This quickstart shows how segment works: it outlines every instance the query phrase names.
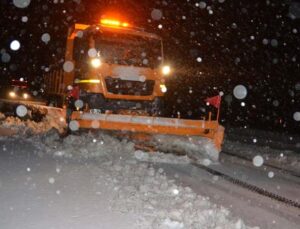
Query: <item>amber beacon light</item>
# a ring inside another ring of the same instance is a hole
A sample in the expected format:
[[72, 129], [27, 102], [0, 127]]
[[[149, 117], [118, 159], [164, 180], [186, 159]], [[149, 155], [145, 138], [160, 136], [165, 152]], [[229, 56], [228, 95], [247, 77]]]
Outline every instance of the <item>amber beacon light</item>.
[[100, 23], [102, 23], [100, 24], [104, 26], [117, 27], [129, 27], [129, 23], [125, 22], [122, 22], [118, 20], [112, 19], [101, 19]]

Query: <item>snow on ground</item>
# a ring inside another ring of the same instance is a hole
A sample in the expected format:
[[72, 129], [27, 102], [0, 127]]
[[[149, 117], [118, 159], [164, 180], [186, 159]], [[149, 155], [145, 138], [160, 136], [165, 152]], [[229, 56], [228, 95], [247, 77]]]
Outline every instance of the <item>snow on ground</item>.
[[200, 161], [204, 159], [208, 159], [213, 161], [217, 161], [219, 157], [219, 153], [211, 139], [195, 136], [190, 137], [182, 136], [155, 135], [154, 138], [157, 147], [163, 152], [169, 152], [181, 154], [185, 153], [190, 157]]
[[28, 119], [26, 120], [22, 120], [18, 117], [9, 116], [7, 117], [2, 113], [0, 113], [0, 127], [3, 128], [7, 128], [15, 131], [15, 133], [20, 134], [25, 134], [29, 135], [47, 132], [48, 131], [53, 128], [57, 129], [61, 134], [64, 130], [65, 125], [65, 121], [63, 117], [59, 115], [52, 111], [50, 114], [45, 115], [42, 122], [38, 122], [32, 121]]
[[250, 159], [250, 160], [254, 159], [255, 161], [255, 156], [259, 156], [263, 159], [263, 163], [272, 165], [292, 171], [296, 172], [296, 173], [300, 174], [300, 157], [299, 153], [296, 153], [290, 150], [280, 150], [271, 148], [267, 146], [263, 147], [261, 146], [251, 145], [243, 143], [226, 140], [226, 142], [224, 145], [224, 150]]
[[[228, 207], [233, 214], [242, 218], [247, 225], [258, 226], [262, 229], [292, 229], [299, 228], [300, 223], [299, 214], [299, 209], [285, 205], [227, 181], [218, 176], [211, 174], [204, 170], [188, 164], [179, 164], [175, 165], [171, 164], [154, 164], [155, 168], [163, 167], [168, 177], [175, 179], [176, 182], [192, 188], [193, 191], [201, 195], [208, 196], [211, 202]], [[293, 196], [296, 201], [300, 194], [297, 195], [298, 185], [294, 185], [299, 183], [299, 179], [292, 179], [295, 181], [284, 179], [278, 172], [271, 180], [264, 171], [259, 171], [231, 163], [225, 165], [221, 164], [217, 165], [213, 165], [215, 169], [223, 171], [231, 176], [234, 176], [240, 180], [244, 180], [248, 183], [253, 183], [259, 187], [265, 188], [273, 193], [277, 193], [281, 196], [284, 191], [288, 191], [289, 196], [284, 193], [283, 197], [289, 197]]]
[[[56, 164], [65, 164], [56, 168], [57, 177], [49, 176], [48, 183], [53, 184], [58, 180], [67, 187], [71, 182], [60, 176], [60, 171], [70, 170], [69, 173], [73, 173], [74, 167], [68, 168], [72, 165], [78, 165], [75, 174], [81, 180], [83, 171], [92, 173], [92, 184], [85, 184], [81, 187], [76, 187], [77, 193], [85, 195], [84, 186], [93, 185], [87, 189], [95, 190], [99, 203], [105, 202], [109, 210], [110, 220], [119, 223], [121, 219], [132, 225], [131, 228], [247, 228], [241, 219], [233, 217], [227, 209], [215, 205], [207, 198], [196, 194], [191, 188], [182, 186], [167, 177], [162, 167], [156, 166], [161, 163], [176, 164], [188, 164], [191, 160], [186, 156], [178, 156], [157, 152], [152, 154], [141, 151], [136, 151], [132, 142], [127, 140], [120, 140], [104, 132], [79, 132], [62, 138], [52, 122], [46, 119], [42, 122], [37, 124], [42, 126], [37, 128], [30, 121], [22, 121], [15, 118], [5, 118], [0, 125], [17, 128], [19, 130], [30, 128], [39, 130], [28, 135], [28, 131], [19, 131], [19, 135], [11, 137], [0, 138], [0, 142], [3, 146], [0, 151], [7, 152], [9, 142], [13, 142], [13, 145], [23, 144], [24, 138], [26, 144], [31, 144], [34, 148], [35, 155], [39, 155], [38, 160], [46, 160], [45, 164], [54, 159]], [[242, 153], [243, 156], [248, 155], [250, 159], [255, 154], [261, 154], [265, 160], [269, 160], [267, 154], [275, 151], [267, 147], [262, 147], [258, 145], [227, 140], [224, 146], [225, 150]], [[164, 142], [165, 151], [173, 151], [175, 143], [177, 151], [188, 148], [188, 152], [193, 153], [193, 149], [199, 144], [198, 140], [190, 139], [186, 143], [181, 139], [167, 138], [163, 136], [157, 136], [158, 142]], [[58, 228], [71, 227], [75, 228], [73, 224], [66, 224], [63, 218]], [[0, 178], [0, 189], [4, 187], [6, 178], [1, 173]], [[104, 220], [101, 216], [97, 216], [95, 220]], [[83, 196], [81, 200], [87, 206], [86, 200]], [[102, 217], [109, 217], [101, 211]], [[172, 143], [173, 147], [169, 148], [168, 142]], [[85, 227], [78, 224], [76, 228]], [[204, 149], [209, 146], [204, 144]], [[89, 210], [79, 209], [85, 212]], [[46, 222], [40, 221], [41, 225]], [[288, 151], [282, 154], [287, 155]], [[193, 145], [193, 141], [198, 144]], [[280, 155], [277, 151], [276, 155]]]
[[[134, 155], [135, 159], [146, 162], [161, 163], [184, 164], [191, 162], [190, 155], [193, 159], [194, 162], [196, 158], [199, 163], [206, 165], [213, 163], [213, 162], [208, 155], [203, 152], [210, 152], [201, 148], [198, 140], [197, 143], [199, 147], [198, 151], [195, 144], [190, 143], [190, 146], [185, 149], [186, 155], [176, 155], [169, 153], [163, 153], [166, 152], [176, 152], [183, 147], [183, 144], [188, 145], [189, 141], [185, 144], [182, 139], [179, 141], [172, 141], [175, 137], [159, 136], [159, 139], [163, 139], [164, 144], [160, 144], [159, 149], [168, 149], [168, 151], [156, 152], [148, 153], [150, 152], [144, 152], [140, 150], [135, 150], [135, 144], [132, 142], [124, 139], [120, 141], [111, 135], [101, 131], [91, 133], [82, 132], [74, 133], [77, 135], [69, 135], [62, 139], [59, 134], [54, 128], [44, 134], [33, 137], [36, 146], [47, 150], [45, 152], [56, 157], [61, 157], [79, 159], [95, 159], [111, 157], [112, 155], [121, 157], [125, 157], [124, 151], [129, 155]], [[203, 147], [209, 149], [214, 148], [211, 144], [209, 140], [203, 140]], [[42, 145], [38, 146], [41, 141]]]
[[0, 112], [0, 120], [4, 120], [6, 118], [4, 114]]
[[296, 172], [296, 173], [300, 174], [300, 147], [299, 149], [300, 136], [290, 136], [286, 134], [275, 133], [266, 131], [250, 129], [240, 128], [233, 128], [228, 130], [225, 136], [225, 140], [223, 146], [223, 150], [231, 153], [245, 157], [251, 160], [258, 156], [262, 158], [264, 163], [270, 164], [279, 167]]
[[[89, 133], [82, 133], [78, 135], [70, 135], [62, 139], [54, 128], [48, 131], [48, 119], [42, 122], [40, 127], [32, 126], [32, 123], [21, 122], [14, 118], [5, 120], [3, 125], [21, 128], [37, 128], [41, 134], [31, 136], [24, 140], [25, 135], [20, 134], [17, 136], [0, 138], [2, 146], [1, 153], [9, 151], [7, 144], [11, 143], [10, 147], [21, 144], [31, 144], [34, 148], [34, 152], [39, 155], [38, 160], [51, 160], [55, 159], [56, 163], [62, 163], [68, 161], [66, 166], [56, 168], [57, 173], [55, 177], [49, 175], [48, 183], [53, 184], [58, 180], [62, 184], [68, 185], [69, 181], [60, 176], [60, 171], [69, 170], [68, 166], [73, 163], [78, 164], [76, 172], [80, 180], [80, 168], [88, 167], [91, 173], [97, 175], [90, 179], [94, 180], [92, 185], [97, 185], [98, 198], [104, 197], [110, 204], [111, 216], [122, 215], [122, 220], [119, 216], [110, 220], [115, 221], [123, 220], [127, 217], [128, 222], [132, 223], [132, 228], [170, 228], [174, 229], [185, 228], [248, 228], [241, 219], [234, 218], [227, 209], [212, 204], [208, 198], [198, 195], [190, 188], [177, 185], [174, 180], [168, 179], [161, 168], [155, 169], [148, 163], [141, 162], [138, 160], [157, 162], [189, 163], [187, 157], [181, 157], [159, 154], [146, 156], [144, 152], [134, 150], [134, 144], [125, 140], [121, 141], [103, 132]], [[57, 228], [70, 227], [75, 228], [74, 225], [66, 224], [63, 219]], [[5, 177], [1, 173], [0, 180], [4, 180], [1, 184], [0, 189], [5, 188]], [[76, 193], [85, 193], [83, 186], [76, 189]], [[138, 216], [138, 220], [131, 220], [132, 215]], [[9, 155], [18, 154], [12, 150]], [[84, 225], [76, 225], [77, 228], [84, 227]], [[12, 222], [6, 219], [6, 225]], [[47, 198], [48, 191], [43, 191], [47, 193], [43, 198]], [[50, 211], [47, 207], [44, 211]], [[10, 220], [16, 220], [14, 216]], [[44, 225], [41, 220], [40, 225]]]
[[134, 152], [134, 144], [125, 140], [124, 141], [120, 141], [114, 137], [104, 133], [100, 131], [99, 132], [91, 133], [82, 132], [75, 135], [71, 134], [63, 138], [61, 138], [59, 134], [54, 128], [49, 131], [41, 135], [33, 136], [32, 139], [38, 148], [44, 150], [43, 153], [59, 158], [59, 157], [66, 158], [71, 158], [75, 160], [89, 159], [104, 160], [111, 160], [116, 157], [119, 158], [128, 157], [130, 153]]
[[136, 159], [140, 160], [140, 161], [157, 163], [161, 163], [178, 164], [185, 164], [190, 163], [191, 160], [187, 157], [189, 156], [178, 156], [171, 154], [167, 154], [159, 152], [150, 152], [152, 153], [142, 151], [140, 150], [136, 150], [134, 154]]

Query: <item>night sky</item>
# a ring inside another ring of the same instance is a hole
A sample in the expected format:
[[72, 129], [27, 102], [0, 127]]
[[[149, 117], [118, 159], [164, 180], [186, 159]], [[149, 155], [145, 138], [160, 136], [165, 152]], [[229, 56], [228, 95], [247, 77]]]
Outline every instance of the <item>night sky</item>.
[[[295, 112], [300, 112], [300, 5], [299, 1], [251, 0], [165, 0], [161, 1], [117, 0], [63, 0], [32, 0], [27, 8], [18, 8], [14, 5], [12, 0], [0, 0], [1, 17], [0, 22], [1, 35], [0, 40], [1, 57], [0, 62], [0, 78], [2, 82], [10, 78], [17, 78], [24, 77], [31, 81], [40, 81], [42, 74], [49, 69], [64, 64], [64, 50], [67, 28], [75, 22], [91, 24], [97, 22], [102, 15], [114, 15], [122, 18], [139, 27], [143, 27], [148, 31], [156, 33], [163, 37], [165, 44], [165, 53], [167, 61], [175, 70], [167, 83], [169, 89], [166, 97], [168, 116], [175, 116], [179, 111], [182, 117], [191, 118], [199, 117], [208, 109], [203, 100], [208, 97], [224, 92], [221, 116], [225, 124], [255, 127], [274, 128], [283, 131], [300, 132], [300, 122], [294, 119]], [[239, 84], [244, 85], [248, 92], [247, 97], [243, 100], [236, 99], [233, 95], [233, 88]], [[10, 50], [10, 44], [14, 39], [21, 42], [21, 48], [16, 51]], [[158, 12], [162, 12], [162, 18], [155, 20]], [[50, 36], [49, 42], [45, 42], [45, 34]]]

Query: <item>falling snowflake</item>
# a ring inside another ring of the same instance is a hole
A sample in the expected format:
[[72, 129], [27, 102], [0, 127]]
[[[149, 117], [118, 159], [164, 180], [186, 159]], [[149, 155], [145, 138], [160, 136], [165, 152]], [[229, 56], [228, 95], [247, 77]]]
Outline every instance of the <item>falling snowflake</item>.
[[70, 73], [68, 72], [72, 72], [74, 69], [74, 63], [70, 61], [66, 61], [63, 66], [64, 71]]
[[50, 184], [54, 184], [55, 183], [55, 179], [52, 177], [51, 176], [48, 180], [48, 181]]
[[27, 115], [28, 110], [27, 109], [24, 105], [19, 105], [16, 110], [16, 112], [19, 117], [23, 117]]
[[41, 38], [42, 41], [46, 44], [49, 42], [51, 38], [49, 34], [48, 33], [44, 33]]
[[253, 160], [253, 165], [257, 167], [261, 167], [263, 165], [264, 161], [263, 157], [259, 155], [258, 155], [254, 157]]
[[14, 3], [15, 7], [20, 8], [25, 8], [29, 6], [31, 2], [31, 0], [13, 0], [13, 5]]
[[11, 50], [16, 51], [20, 49], [21, 45], [19, 41], [17, 40], [15, 40], [11, 42], [10, 46]]
[[246, 98], [247, 94], [247, 90], [245, 86], [241, 85], [237, 85], [234, 89], [233, 93], [236, 98], [238, 99], [242, 99]]

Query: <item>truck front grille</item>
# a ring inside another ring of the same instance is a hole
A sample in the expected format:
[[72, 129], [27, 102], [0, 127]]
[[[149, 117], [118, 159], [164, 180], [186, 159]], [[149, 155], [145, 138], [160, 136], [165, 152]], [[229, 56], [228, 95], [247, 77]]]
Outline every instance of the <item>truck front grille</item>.
[[123, 80], [118, 78], [107, 77], [105, 80], [107, 89], [109, 93], [124, 95], [128, 95], [145, 96], [152, 95], [155, 83], [155, 81], [153, 80], [145, 80], [144, 82], [138, 81]]

